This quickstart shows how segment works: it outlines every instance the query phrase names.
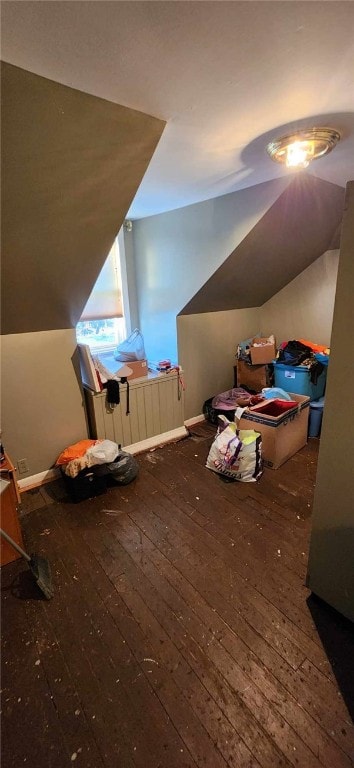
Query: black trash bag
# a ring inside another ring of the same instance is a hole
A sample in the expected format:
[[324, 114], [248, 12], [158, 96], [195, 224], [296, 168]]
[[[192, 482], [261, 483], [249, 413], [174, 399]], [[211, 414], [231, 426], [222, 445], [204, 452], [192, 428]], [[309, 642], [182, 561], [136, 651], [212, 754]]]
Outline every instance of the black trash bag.
[[107, 479], [113, 483], [111, 484], [127, 485], [135, 479], [139, 470], [139, 466], [137, 461], [134, 456], [125, 451], [121, 451], [116, 458], [114, 462], [105, 465]]
[[60, 467], [63, 480], [67, 491], [72, 501], [76, 503], [103, 494], [107, 489], [107, 476], [104, 470], [105, 465], [96, 465], [82, 470], [73, 478], [65, 474], [63, 466]]

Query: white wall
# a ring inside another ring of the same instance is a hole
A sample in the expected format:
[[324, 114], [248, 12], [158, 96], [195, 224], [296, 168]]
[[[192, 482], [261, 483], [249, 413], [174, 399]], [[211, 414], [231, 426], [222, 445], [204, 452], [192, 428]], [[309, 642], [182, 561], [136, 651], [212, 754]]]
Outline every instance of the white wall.
[[247, 189], [177, 210], [133, 222], [133, 234], [140, 327], [143, 333], [148, 357], [153, 360], [168, 357], [177, 361], [176, 316], [250, 231], [283, 191], [289, 182], [288, 177]]
[[321, 344], [330, 346], [333, 313], [339, 256], [339, 250], [332, 250], [325, 253], [260, 308], [260, 320], [262, 333], [266, 335], [274, 333], [278, 344], [286, 340], [303, 338]]
[[[136, 283], [135, 261], [133, 247], [133, 237], [132, 232], [128, 232], [124, 227], [122, 227], [119, 234], [120, 253], [124, 255], [125, 268], [127, 283], [129, 322], [127, 322], [127, 331], [129, 332], [139, 326], [139, 316], [137, 296]], [[124, 311], [126, 315], [126, 309], [125, 296], [124, 297]]]
[[259, 309], [252, 308], [200, 314], [179, 316], [177, 320], [178, 334], [178, 346], [181, 351], [180, 362], [183, 368], [186, 388], [185, 395], [185, 418], [188, 419], [201, 414], [204, 401], [214, 395], [228, 390], [233, 387], [233, 369], [237, 344], [243, 340], [249, 338], [257, 333], [259, 328]]
[[260, 308], [190, 315], [182, 315], [177, 318], [178, 338], [178, 345], [180, 352], [180, 362], [184, 369], [186, 382], [185, 411], [186, 419], [200, 414], [203, 402], [209, 397], [232, 387], [232, 371], [236, 346], [238, 342], [259, 332], [266, 334], [274, 333], [278, 342], [296, 338], [303, 338], [330, 346], [334, 302], [335, 296], [339, 254], [338, 250], [325, 253], [276, 295]]
[[353, 331], [352, 327], [354, 292], [354, 263], [353, 254], [354, 232], [354, 181], [348, 183], [346, 209], [344, 213], [333, 324], [331, 358], [328, 372], [325, 402], [313, 512], [313, 525], [309, 558], [308, 585], [312, 591], [350, 619], [354, 620], [354, 456], [353, 444], [354, 424], [353, 391]]
[[[264, 213], [266, 202], [270, 205], [282, 190], [275, 185], [262, 185], [242, 192], [242, 197], [235, 194], [159, 216], [132, 223], [139, 242], [151, 232], [152, 243], [146, 251], [141, 241], [135, 265], [130, 241], [126, 247], [128, 277], [133, 281], [136, 264], [144, 321], [142, 325], [147, 353], [150, 359], [165, 357], [177, 358], [176, 313], [189, 299], [198, 281], [203, 282], [234, 246], [236, 237], [242, 239], [252, 225]], [[184, 366], [186, 382], [186, 419], [198, 415], [205, 399], [232, 386], [235, 348], [238, 342], [258, 332], [275, 333], [278, 341], [305, 335], [320, 343], [329, 345], [338, 259], [338, 252], [332, 251], [326, 253], [261, 308], [180, 316], [178, 322], [179, 362]], [[29, 462], [29, 476], [50, 468], [63, 447], [88, 435], [81, 395], [71, 359], [76, 349], [75, 329], [2, 335], [2, 404], [1, 427], [5, 448], [15, 463], [25, 457]], [[138, 319], [136, 297], [133, 293], [131, 305], [133, 321]], [[144, 313], [147, 308], [154, 312], [151, 318]], [[165, 216], [172, 224], [169, 232]]]
[[72, 359], [76, 350], [76, 341], [75, 330], [59, 330], [1, 336], [1, 347], [2, 365], [1, 369], [2, 409], [1, 417], [2, 439], [6, 451], [15, 465], [19, 459], [27, 458], [29, 471], [22, 475], [18, 475], [18, 480], [45, 471], [53, 465], [61, 451], [68, 445], [88, 436], [80, 387], [76, 377]]

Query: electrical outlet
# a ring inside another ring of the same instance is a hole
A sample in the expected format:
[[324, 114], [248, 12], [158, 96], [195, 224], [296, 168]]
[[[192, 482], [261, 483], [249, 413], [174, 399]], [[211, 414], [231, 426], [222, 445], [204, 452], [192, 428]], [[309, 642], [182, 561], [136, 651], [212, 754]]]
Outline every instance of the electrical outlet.
[[29, 471], [29, 467], [28, 464], [27, 459], [23, 458], [25, 459], [19, 460], [18, 460], [17, 464], [19, 473], [21, 474], [25, 473]]

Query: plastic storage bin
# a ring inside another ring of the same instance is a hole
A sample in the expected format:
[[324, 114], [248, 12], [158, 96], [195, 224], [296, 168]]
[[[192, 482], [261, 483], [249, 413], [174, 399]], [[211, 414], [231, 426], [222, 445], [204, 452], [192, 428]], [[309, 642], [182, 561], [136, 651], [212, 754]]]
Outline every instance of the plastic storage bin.
[[310, 407], [309, 424], [308, 437], [319, 437], [321, 432], [322, 419], [323, 415], [324, 403], [325, 398], [321, 397], [318, 401], [310, 401]]
[[319, 376], [316, 384], [311, 382], [310, 371], [306, 366], [288, 366], [277, 362], [274, 366], [274, 385], [285, 390], [285, 391], [308, 396], [312, 400], [317, 400], [324, 395], [327, 371], [327, 367], [325, 367]]

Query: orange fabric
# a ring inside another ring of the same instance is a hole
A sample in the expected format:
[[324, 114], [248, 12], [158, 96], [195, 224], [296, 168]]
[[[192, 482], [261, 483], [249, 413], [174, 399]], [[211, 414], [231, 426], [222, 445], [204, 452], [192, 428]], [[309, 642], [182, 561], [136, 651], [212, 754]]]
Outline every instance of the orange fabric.
[[299, 339], [298, 341], [303, 344], [309, 347], [314, 351], [312, 352], [324, 353], [328, 350], [328, 346], [319, 345], [307, 340]]
[[56, 462], [56, 465], [60, 465], [65, 464], [84, 455], [89, 448], [97, 443], [101, 442], [101, 440], [88, 439], [84, 439], [66, 448], [59, 456]]

